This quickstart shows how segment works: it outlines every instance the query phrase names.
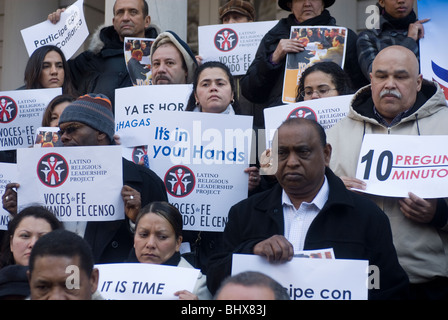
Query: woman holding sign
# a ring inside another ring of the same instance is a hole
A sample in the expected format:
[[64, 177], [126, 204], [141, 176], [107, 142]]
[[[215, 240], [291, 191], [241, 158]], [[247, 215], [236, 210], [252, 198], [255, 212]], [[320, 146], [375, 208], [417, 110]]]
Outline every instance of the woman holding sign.
[[[186, 268], [194, 268], [179, 252], [183, 238], [182, 234], [183, 222], [181, 213], [174, 207], [166, 202], [153, 202], [142, 209], [136, 221], [134, 241], [134, 248], [131, 253], [128, 262], [136, 262], [172, 266], [176, 266]], [[206, 285], [206, 277], [200, 273], [193, 293], [186, 290], [182, 290], [175, 293], [181, 300], [211, 300], [211, 295]]]
[[[336, 0], [279, 0], [278, 4], [282, 9], [291, 13], [288, 17], [280, 20], [278, 24], [267, 33], [260, 43], [255, 59], [241, 81], [242, 93], [249, 101], [260, 104], [259, 112], [253, 116], [256, 126], [264, 126], [264, 118], [261, 108], [283, 105], [282, 95], [287, 55], [306, 51], [306, 46], [298, 39], [291, 39], [291, 27], [305, 27], [336, 26], [336, 20], [327, 9], [334, 4]], [[344, 69], [349, 75], [353, 83], [358, 87], [368, 84], [362, 73], [358, 63], [356, 47], [357, 34], [348, 28]]]

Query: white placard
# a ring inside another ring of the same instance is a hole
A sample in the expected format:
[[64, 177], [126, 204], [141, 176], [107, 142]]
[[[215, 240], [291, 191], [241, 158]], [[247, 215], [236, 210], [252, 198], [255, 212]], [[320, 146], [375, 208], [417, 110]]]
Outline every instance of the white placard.
[[0, 151], [9, 150], [14, 150], [20, 148], [26, 148], [33, 145], [37, 127], [41, 127], [43, 115], [50, 101], [58, 95], [62, 94], [62, 88], [55, 88], [53, 89], [17, 90], [13, 91], [0, 92]]
[[[5, 192], [6, 185], [8, 184], [17, 182], [17, 165], [15, 164], [4, 163], [0, 163], [0, 200]], [[7, 230], [8, 225], [10, 217], [9, 213], [0, 206], [0, 230]]]
[[94, 266], [99, 269], [99, 280], [98, 289], [102, 296], [107, 300], [178, 300], [178, 297], [173, 294], [178, 291], [187, 290], [193, 293], [199, 274], [199, 269], [188, 268], [141, 263], [125, 263], [121, 264], [102, 264]]
[[265, 127], [267, 131], [266, 134], [266, 146], [271, 146], [271, 142], [278, 127], [285, 121], [290, 118], [306, 118], [316, 121], [321, 124], [325, 131], [329, 129], [348, 114], [350, 105], [353, 95], [343, 95], [339, 96], [317, 99], [274, 107], [264, 109]]
[[266, 21], [262, 22], [238, 23], [234, 24], [216, 25], [200, 26], [198, 29], [199, 53], [204, 62], [211, 61], [220, 61], [228, 66], [233, 75], [241, 75], [246, 74], [247, 70], [255, 58], [260, 42], [267, 32], [276, 25], [279, 21]]
[[33, 148], [21, 149], [17, 153], [18, 181], [20, 185], [18, 192], [18, 204], [20, 209], [36, 203], [49, 209], [60, 221], [111, 221], [124, 219], [124, 206], [121, 194], [121, 190], [123, 186], [122, 152], [120, 146], [96, 146], [92, 147]]
[[252, 129], [253, 117], [249, 116], [229, 115], [192, 112], [159, 112], [153, 112], [152, 133], [147, 137], [149, 165], [152, 170], [156, 172], [164, 182], [168, 193], [169, 201], [179, 209], [184, 219], [184, 230], [215, 231], [223, 231], [227, 221], [228, 211], [232, 205], [246, 198], [248, 194], [248, 174], [244, 173], [245, 169], [249, 167], [253, 133]]
[[149, 136], [154, 119], [153, 112], [157, 110], [178, 112], [179, 111], [184, 111], [187, 105], [188, 100], [192, 92], [192, 85], [151, 85], [147, 86], [139, 86], [117, 89], [115, 93], [115, 119], [116, 129], [115, 133], [120, 136], [121, 144], [126, 147], [135, 147], [147, 145], [147, 137]]
[[291, 300], [367, 300], [368, 296], [368, 289], [367, 285], [368, 279], [368, 261], [364, 260], [322, 259], [294, 258], [289, 262], [281, 264], [270, 264], [265, 258], [255, 255], [251, 255], [233, 254], [232, 275], [247, 271], [257, 271], [266, 274], [277, 281], [284, 286], [290, 296]]
[[54, 45], [61, 49], [67, 60], [73, 56], [82, 45], [89, 35], [88, 27], [85, 20], [83, 6], [84, 0], [79, 0], [65, 10], [61, 15], [60, 21], [56, 24], [54, 24], [48, 20], [28, 28], [21, 30], [22, 36], [29, 55], [30, 57], [34, 51], [39, 48], [46, 45]]
[[432, 135], [428, 136], [368, 134], [364, 136], [357, 168], [356, 178], [365, 181], [367, 185], [366, 193], [389, 197], [409, 197], [409, 191], [424, 199], [448, 197], [448, 136], [440, 136]]

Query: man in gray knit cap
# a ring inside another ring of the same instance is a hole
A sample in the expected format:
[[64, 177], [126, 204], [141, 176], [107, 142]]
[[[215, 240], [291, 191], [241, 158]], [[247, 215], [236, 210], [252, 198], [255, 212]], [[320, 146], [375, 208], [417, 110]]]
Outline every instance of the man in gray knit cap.
[[[103, 263], [124, 262], [133, 246], [133, 237], [130, 228], [129, 220], [134, 221], [140, 208], [153, 201], [167, 201], [167, 195], [164, 183], [153, 171], [143, 166], [135, 164], [123, 158], [123, 182], [122, 197], [124, 202], [127, 220], [108, 222], [88, 222], [82, 230], [84, 237], [92, 247], [95, 263]], [[80, 97], [66, 108], [60, 117], [59, 124], [62, 143], [66, 146], [102, 146], [115, 144], [114, 139], [114, 118], [110, 101], [106, 96], [99, 94], [89, 94]], [[73, 227], [80, 230], [79, 224]], [[70, 230], [70, 225], [65, 227]]]

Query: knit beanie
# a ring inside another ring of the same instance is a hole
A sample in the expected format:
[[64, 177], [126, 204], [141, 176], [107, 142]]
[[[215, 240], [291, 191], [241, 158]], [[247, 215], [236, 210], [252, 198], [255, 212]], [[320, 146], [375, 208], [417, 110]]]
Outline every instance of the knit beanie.
[[181, 39], [177, 34], [171, 31], [167, 31], [160, 34], [159, 35], [154, 42], [151, 47], [151, 57], [158, 47], [164, 44], [168, 43], [172, 43], [181, 53], [184, 59], [185, 63], [187, 67], [187, 83], [189, 84], [193, 83], [194, 79], [195, 72], [198, 66], [196, 58], [188, 44]]
[[88, 94], [80, 97], [65, 108], [59, 120], [59, 125], [70, 122], [79, 122], [89, 126], [90, 127], [103, 133], [106, 133], [112, 143], [114, 140], [114, 127], [115, 127], [111, 101], [105, 95], [99, 94]]
[[219, 8], [219, 16], [222, 22], [223, 17], [228, 13], [231, 12], [235, 12], [243, 15], [249, 18], [253, 21], [255, 21], [255, 9], [251, 2], [247, 0], [230, 0], [223, 6]]

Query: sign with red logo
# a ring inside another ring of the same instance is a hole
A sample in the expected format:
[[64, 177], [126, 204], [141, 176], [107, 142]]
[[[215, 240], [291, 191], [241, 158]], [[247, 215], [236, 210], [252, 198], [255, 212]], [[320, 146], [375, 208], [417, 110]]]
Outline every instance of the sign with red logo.
[[17, 178], [16, 182], [20, 184], [17, 194], [19, 210], [31, 205], [41, 205], [48, 209], [61, 221], [67, 222], [80, 221], [112, 221], [124, 219], [124, 204], [121, 195], [121, 190], [123, 186], [122, 152], [120, 146], [99, 146], [94, 147], [66, 147], [44, 148], [23, 148], [17, 150]]
[[325, 130], [329, 129], [342, 119], [348, 115], [350, 103], [354, 95], [343, 95], [333, 97], [317, 99], [291, 104], [282, 105], [277, 107], [266, 108], [264, 111], [266, 134], [266, 145], [271, 147], [271, 142], [278, 127], [286, 120], [290, 118], [307, 118], [318, 122]]
[[47, 107], [51, 100], [62, 93], [62, 88], [56, 88], [52, 89], [19, 90], [0, 92], [0, 151], [13, 150], [20, 148], [27, 148], [34, 145], [37, 129], [41, 127], [43, 115]]
[[233, 75], [244, 75], [253, 61], [261, 41], [268, 31], [276, 25], [279, 21], [265, 21], [263, 22], [240, 23], [202, 26], [198, 27], [199, 53], [204, 62], [211, 61], [219, 61], [227, 65]]

